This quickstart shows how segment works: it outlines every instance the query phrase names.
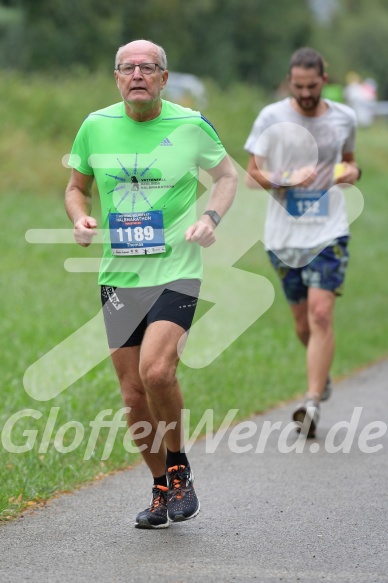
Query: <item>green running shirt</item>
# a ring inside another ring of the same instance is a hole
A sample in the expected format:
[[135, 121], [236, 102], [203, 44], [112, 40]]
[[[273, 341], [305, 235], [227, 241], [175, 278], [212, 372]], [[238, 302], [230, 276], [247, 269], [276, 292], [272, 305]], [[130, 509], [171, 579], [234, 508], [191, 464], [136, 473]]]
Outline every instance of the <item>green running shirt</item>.
[[[100, 285], [123, 287], [148, 287], [167, 283], [179, 279], [202, 279], [202, 253], [199, 244], [186, 242], [184, 233], [189, 226], [196, 222], [196, 199], [199, 167], [205, 170], [215, 167], [227, 154], [211, 124], [198, 112], [163, 100], [161, 114], [151, 121], [136, 122], [127, 116], [123, 101], [90, 114], [81, 126], [73, 145], [69, 165], [81, 173], [94, 176], [100, 196], [103, 236], [103, 252], [98, 281]], [[115, 256], [112, 251], [109, 230], [109, 213], [141, 213], [151, 211], [162, 211], [164, 228], [165, 251], [161, 253], [130, 256]]]

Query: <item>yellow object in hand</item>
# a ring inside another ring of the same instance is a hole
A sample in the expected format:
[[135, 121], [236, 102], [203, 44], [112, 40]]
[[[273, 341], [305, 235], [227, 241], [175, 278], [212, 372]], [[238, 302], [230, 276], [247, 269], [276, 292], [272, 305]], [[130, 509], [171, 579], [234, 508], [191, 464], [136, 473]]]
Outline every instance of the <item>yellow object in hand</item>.
[[334, 169], [333, 178], [335, 182], [339, 177], [345, 173], [345, 165], [342, 163], [338, 163], [334, 165]]

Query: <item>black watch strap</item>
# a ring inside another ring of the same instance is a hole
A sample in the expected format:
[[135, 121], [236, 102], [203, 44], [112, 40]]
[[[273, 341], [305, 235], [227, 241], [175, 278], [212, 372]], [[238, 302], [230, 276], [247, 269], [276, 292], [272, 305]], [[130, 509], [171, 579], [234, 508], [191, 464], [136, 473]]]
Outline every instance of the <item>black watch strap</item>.
[[221, 220], [221, 218], [216, 211], [212, 210], [208, 210], [203, 213], [205, 215], [211, 216], [210, 217], [217, 227]]

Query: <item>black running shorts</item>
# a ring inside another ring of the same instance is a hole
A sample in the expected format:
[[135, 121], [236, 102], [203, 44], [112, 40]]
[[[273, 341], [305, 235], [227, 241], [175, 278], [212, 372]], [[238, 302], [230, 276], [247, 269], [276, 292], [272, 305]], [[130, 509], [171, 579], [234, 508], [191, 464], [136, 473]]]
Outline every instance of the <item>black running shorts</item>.
[[101, 299], [109, 347], [114, 348], [137, 346], [141, 344], [147, 326], [156, 321], [168, 321], [176, 323], [186, 331], [191, 327], [198, 299], [200, 287], [200, 280], [180, 280], [160, 286], [141, 288], [122, 288], [106, 286], [101, 286]]

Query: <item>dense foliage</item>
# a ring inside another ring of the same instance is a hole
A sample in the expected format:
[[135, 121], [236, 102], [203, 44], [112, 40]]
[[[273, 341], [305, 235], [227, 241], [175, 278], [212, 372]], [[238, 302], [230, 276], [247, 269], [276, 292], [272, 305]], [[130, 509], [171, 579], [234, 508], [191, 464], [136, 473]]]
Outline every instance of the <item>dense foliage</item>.
[[143, 0], [139, 2], [124, 0], [109, 2], [101, 0], [0, 0], [0, 64], [5, 68], [18, 68], [24, 70], [64, 71], [75, 66], [84, 66], [91, 70], [111, 68], [117, 47], [135, 38], [149, 38], [165, 47], [169, 58], [170, 69], [212, 78], [223, 86], [239, 81], [258, 84], [269, 90], [276, 88], [284, 78], [290, 53], [302, 45], [312, 45], [322, 52], [329, 63], [331, 76], [339, 82], [344, 82], [347, 71], [356, 71], [363, 76], [371, 76], [378, 80], [381, 98], [388, 98], [388, 82], [385, 75], [387, 56], [385, 46], [388, 35], [388, 14], [383, 0], [329, 0], [320, 3], [316, 0], [242, 0], [197, 0], [191, 3], [180, 0]]

